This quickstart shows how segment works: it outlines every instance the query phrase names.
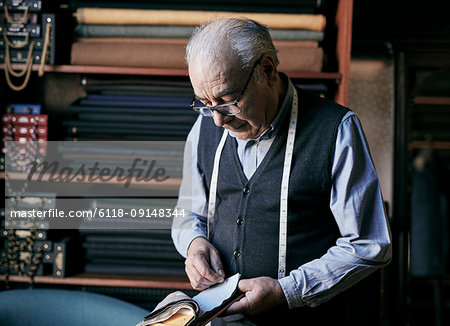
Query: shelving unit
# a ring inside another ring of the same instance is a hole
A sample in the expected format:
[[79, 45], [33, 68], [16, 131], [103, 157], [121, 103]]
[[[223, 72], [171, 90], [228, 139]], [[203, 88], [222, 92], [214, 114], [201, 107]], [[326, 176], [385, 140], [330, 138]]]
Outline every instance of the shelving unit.
[[[442, 82], [450, 83], [450, 45], [440, 44], [407, 43], [398, 45], [396, 61], [396, 90], [394, 176], [393, 225], [394, 247], [394, 274], [391, 292], [392, 321], [399, 325], [446, 325], [450, 320], [449, 299], [448, 295], [450, 275], [449, 264], [445, 272], [430, 267], [431, 262], [429, 258], [439, 254], [438, 248], [431, 250], [440, 242], [444, 245], [448, 241], [441, 231], [447, 231], [444, 224], [440, 225], [438, 213], [429, 217], [429, 208], [422, 207], [419, 212], [412, 195], [419, 188], [414, 188], [414, 179], [423, 181], [422, 188], [435, 192], [431, 179], [436, 178], [436, 184], [447, 181], [450, 169], [450, 133], [448, 128], [450, 119], [450, 88], [445, 91]], [[422, 159], [428, 160], [430, 154], [433, 158], [433, 164], [421, 175]], [[432, 84], [443, 72], [447, 77], [442, 79], [440, 84]], [[422, 259], [422, 263], [416, 266], [412, 259]], [[424, 255], [424, 248], [428, 248], [428, 254]], [[435, 167], [440, 173], [435, 174]], [[436, 261], [444, 262], [444, 258]], [[419, 270], [417, 266], [424, 268]]]
[[[286, 73], [292, 78], [302, 80], [333, 80], [337, 85], [334, 100], [343, 105], [347, 105], [350, 64], [352, 24], [352, 16], [353, 0], [337, 0], [335, 20], [328, 18], [327, 25], [327, 29], [332, 30], [336, 38], [333, 42], [335, 48], [336, 64], [335, 71], [326, 71], [318, 73], [314, 73], [297, 71], [287, 71]], [[71, 65], [47, 65], [43, 68], [45, 73], [89, 74], [106, 74], [129, 75], [152, 76], [166, 76], [187, 77], [187, 70], [179, 69], [165, 69], [133, 67], [117, 67], [95, 66]], [[12, 68], [16, 70], [22, 70], [25, 65], [13, 64]], [[38, 71], [40, 65], [32, 65], [32, 71]], [[5, 65], [0, 63], [0, 70], [5, 70]], [[331, 1], [330, 5], [334, 5]]]
[[[90, 66], [62, 64], [63, 65], [44, 65], [44, 77], [40, 79], [36, 76], [39, 66], [33, 65], [30, 83], [24, 91], [16, 93], [8, 89], [3, 77], [0, 82], [0, 106], [4, 107], [8, 102], [16, 102], [20, 99], [28, 101], [35, 101], [43, 103], [45, 108], [50, 116], [49, 124], [58, 121], [59, 117], [64, 114], [62, 107], [71, 103], [74, 99], [75, 94], [81, 94], [81, 88], [78, 83], [83, 76], [90, 75], [135, 76], [154, 78], [173, 78], [188, 81], [187, 70], [179, 69], [158, 69], [154, 68]], [[336, 8], [336, 16], [327, 18], [328, 29], [334, 33], [328, 40], [336, 51], [330, 55], [335, 57], [336, 65], [331, 65], [333, 71], [327, 71], [316, 73], [297, 71], [286, 72], [293, 80], [306, 82], [325, 81], [335, 89], [333, 99], [344, 106], [348, 104], [348, 94], [350, 63], [353, 0], [336, 0], [337, 2], [330, 1], [330, 5]], [[130, 275], [124, 276], [97, 274], [96, 275], [83, 273], [65, 278], [55, 278], [48, 276], [35, 276], [36, 285], [52, 285], [56, 286], [67, 285], [119, 287], [157, 288], [184, 289], [191, 289], [190, 285], [186, 278], [158, 277], [154, 276], [140, 277]], [[61, 93], [57, 100], [47, 96], [47, 88], [49, 84], [53, 85], [61, 81], [59, 92]], [[9, 281], [22, 284], [28, 282], [28, 278], [24, 277], [11, 275]], [[15, 64], [11, 67], [15, 70], [21, 70], [25, 66]], [[49, 140], [58, 140], [58, 135], [50, 134]], [[6, 65], [0, 64], [0, 75], [2, 75]], [[0, 180], [5, 178], [4, 173], [0, 173]], [[0, 281], [4, 281], [5, 277], [0, 274]], [[15, 178], [22, 178], [18, 173]], [[180, 184], [173, 184], [174, 188]]]

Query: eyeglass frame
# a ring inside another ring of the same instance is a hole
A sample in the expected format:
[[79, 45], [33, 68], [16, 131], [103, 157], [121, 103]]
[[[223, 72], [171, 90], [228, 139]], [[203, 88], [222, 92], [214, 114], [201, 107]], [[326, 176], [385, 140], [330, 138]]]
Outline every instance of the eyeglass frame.
[[[234, 101], [213, 106], [210, 107], [205, 105], [203, 106], [195, 106], [195, 101], [198, 99], [194, 92], [192, 102], [190, 106], [194, 111], [206, 117], [213, 117], [213, 111], [217, 111], [219, 113], [223, 115], [230, 116], [234, 116], [243, 112], [238, 103], [242, 98], [251, 80], [254, 73], [255, 68], [260, 62], [263, 57], [263, 55], [253, 64], [251, 72], [244, 85], [241, 91], [237, 96]], [[235, 113], [225, 113], [217, 109], [224, 107], [228, 107], [233, 106], [237, 107], [239, 111]], [[205, 108], [212, 115], [205, 115], [200, 111]]]

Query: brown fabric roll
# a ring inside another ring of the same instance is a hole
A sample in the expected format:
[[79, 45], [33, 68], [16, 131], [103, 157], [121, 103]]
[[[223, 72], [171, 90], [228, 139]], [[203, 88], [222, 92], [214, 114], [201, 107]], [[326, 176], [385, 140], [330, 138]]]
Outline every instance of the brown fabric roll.
[[[175, 69], [187, 69], [184, 56], [185, 54], [185, 47], [188, 41], [187, 39], [151, 38], [147, 39], [117, 38], [81, 38], [72, 44], [72, 52], [71, 63], [75, 65], [123, 66], [130, 67], [145, 67]], [[323, 49], [317, 46], [317, 42], [293, 41], [274, 41], [275, 47], [279, 50], [278, 55], [280, 63], [279, 70], [293, 72], [299, 71], [312, 72], [320, 72], [322, 68], [323, 58]]]
[[81, 39], [73, 43], [71, 53], [71, 64], [76, 65], [122, 66], [131, 67], [145, 67], [175, 69], [186, 69], [187, 66], [184, 59], [186, 40], [176, 39], [171, 40], [167, 39], [163, 40], [159, 39]]
[[275, 41], [275, 46], [279, 52], [277, 53], [280, 64], [279, 64], [278, 68], [280, 71], [291, 72], [321, 72], [323, 65], [324, 53], [322, 48], [318, 47], [310, 46], [306, 46], [295, 44], [285, 44], [287, 43], [278, 44]]

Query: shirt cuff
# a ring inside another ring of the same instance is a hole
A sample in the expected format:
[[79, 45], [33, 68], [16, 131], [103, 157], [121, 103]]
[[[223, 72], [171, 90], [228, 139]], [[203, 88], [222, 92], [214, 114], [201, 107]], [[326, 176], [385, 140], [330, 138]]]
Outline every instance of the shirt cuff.
[[176, 248], [179, 253], [185, 258], [187, 258], [187, 251], [189, 247], [189, 246], [194, 239], [198, 237], [202, 237], [206, 238], [206, 235], [202, 232], [198, 230], [186, 229], [172, 229], [172, 237]]
[[290, 310], [291, 309], [299, 307], [306, 305], [305, 304], [300, 295], [300, 291], [298, 290], [297, 285], [293, 277], [291, 276], [286, 276], [286, 277], [279, 279], [278, 278], [279, 285], [280, 284], [287, 301]]

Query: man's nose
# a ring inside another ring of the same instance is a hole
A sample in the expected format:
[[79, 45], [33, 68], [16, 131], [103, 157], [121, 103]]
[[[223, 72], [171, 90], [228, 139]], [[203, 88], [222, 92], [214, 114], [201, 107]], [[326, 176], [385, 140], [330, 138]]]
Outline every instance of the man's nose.
[[213, 111], [213, 118], [214, 122], [217, 126], [221, 127], [226, 124], [233, 119], [233, 116], [228, 116], [220, 113], [216, 111]]

